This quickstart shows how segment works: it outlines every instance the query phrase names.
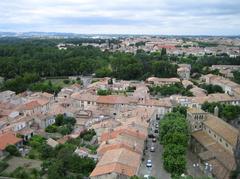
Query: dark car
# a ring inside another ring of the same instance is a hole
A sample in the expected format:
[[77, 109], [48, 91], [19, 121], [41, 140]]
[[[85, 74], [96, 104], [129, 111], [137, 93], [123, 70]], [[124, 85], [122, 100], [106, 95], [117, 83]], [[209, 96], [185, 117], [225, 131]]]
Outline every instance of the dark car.
[[154, 138], [155, 136], [152, 134], [148, 134], [149, 139], [150, 138]]
[[156, 128], [154, 131], [154, 133], [158, 133], [159, 132]]

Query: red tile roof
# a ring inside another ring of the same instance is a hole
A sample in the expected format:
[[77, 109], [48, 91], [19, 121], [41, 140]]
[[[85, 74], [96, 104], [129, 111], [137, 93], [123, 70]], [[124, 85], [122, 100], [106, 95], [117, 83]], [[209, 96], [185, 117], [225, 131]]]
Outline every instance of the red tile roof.
[[21, 105], [20, 109], [27, 110], [31, 110], [38, 107], [46, 105], [46, 104], [49, 103], [49, 100], [45, 99], [38, 98], [40, 99], [33, 100], [26, 103], [22, 106]]
[[118, 173], [123, 175], [132, 176], [136, 174], [136, 169], [119, 163], [112, 163], [110, 164], [96, 167], [93, 171], [90, 176], [91, 176], [91, 177], [104, 175], [114, 173]]
[[26, 110], [30, 110], [38, 107], [41, 105], [36, 101], [35, 100], [30, 102], [29, 102], [23, 105], [22, 109]]
[[22, 141], [22, 139], [17, 137], [12, 133], [3, 133], [5, 134], [0, 134], [0, 150], [5, 150], [5, 148], [9, 145], [14, 145]]
[[141, 155], [135, 152], [133, 152], [124, 148], [119, 148], [121, 149], [117, 149], [111, 150], [106, 152], [100, 160], [99, 162], [93, 171], [90, 176], [99, 176], [111, 173], [117, 173], [128, 176], [132, 176], [136, 174], [140, 165], [141, 161]]
[[104, 141], [115, 138], [119, 135], [123, 134], [127, 134], [132, 136], [137, 137], [141, 139], [145, 140], [146, 136], [146, 135], [138, 130], [136, 130], [128, 128], [120, 128], [122, 129], [115, 130], [108, 132], [103, 133], [101, 136], [101, 137], [100, 141]]
[[129, 99], [127, 97], [123, 96], [118, 96], [110, 95], [108, 96], [99, 96], [97, 100], [97, 103], [106, 104], [127, 104], [129, 103]]
[[106, 152], [110, 150], [118, 149], [120, 148], [124, 148], [137, 153], [141, 154], [143, 152], [138, 148], [133, 148], [135, 147], [128, 145], [130, 144], [124, 143], [123, 142], [121, 143], [105, 144], [100, 146], [97, 151], [99, 155], [103, 155]]

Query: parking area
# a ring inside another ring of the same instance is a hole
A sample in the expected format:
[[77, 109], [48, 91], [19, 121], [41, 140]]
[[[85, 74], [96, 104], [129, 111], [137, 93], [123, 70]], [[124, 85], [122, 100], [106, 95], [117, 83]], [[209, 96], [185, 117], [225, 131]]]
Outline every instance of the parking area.
[[[157, 179], [161, 179], [161, 178], [165, 179], [169, 179], [171, 178], [169, 173], [167, 173], [163, 167], [163, 162], [161, 157], [162, 155], [163, 149], [161, 145], [160, 146], [159, 141], [154, 142], [153, 138], [148, 138], [147, 141], [147, 146], [145, 151], [145, 155], [143, 156], [144, 160], [143, 160], [139, 170], [139, 176], [144, 177], [142, 176], [147, 175], [155, 177]], [[155, 130], [158, 129], [158, 125], [156, 128], [156, 123], [158, 123], [158, 121], [152, 121], [151, 126], [150, 124], [150, 129], [149, 133], [153, 134], [157, 136], [158, 136], [158, 133], [155, 133]], [[152, 167], [147, 167], [148, 160], [151, 160]]]

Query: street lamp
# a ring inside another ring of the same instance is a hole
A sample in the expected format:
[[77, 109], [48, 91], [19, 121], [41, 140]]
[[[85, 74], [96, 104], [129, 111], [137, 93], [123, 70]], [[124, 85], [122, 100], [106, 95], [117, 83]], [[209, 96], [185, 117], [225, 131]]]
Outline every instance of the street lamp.
[[204, 168], [207, 175], [208, 177], [210, 173], [211, 176], [213, 168], [212, 164], [206, 163], [205, 164], [205, 168]]
[[199, 164], [198, 163], [194, 164], [196, 163], [193, 164], [194, 170], [194, 176], [196, 176], [197, 172], [198, 167], [199, 169]]

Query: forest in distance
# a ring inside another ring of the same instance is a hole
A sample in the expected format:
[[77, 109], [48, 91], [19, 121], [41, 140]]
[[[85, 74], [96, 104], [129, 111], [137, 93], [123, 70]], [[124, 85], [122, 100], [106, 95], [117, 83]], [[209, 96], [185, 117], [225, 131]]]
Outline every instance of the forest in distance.
[[[209, 68], [212, 64], [240, 65], [240, 57], [232, 58], [226, 55], [218, 57], [214, 56], [209, 56], [197, 57], [192, 55], [188, 56], [183, 55], [179, 56], [171, 56], [166, 54], [166, 48], [159, 52], [145, 52], [139, 49], [136, 54], [120, 52], [101, 51], [100, 49], [90, 46], [81, 46], [81, 44], [87, 42], [103, 43], [107, 40], [97, 39], [30, 39], [8, 38], [2, 38], [0, 41], [0, 75], [5, 80], [1, 86], [1, 90], [9, 89], [17, 92], [21, 92], [29, 88], [29, 84], [35, 84], [45, 77], [62, 77], [80, 75], [88, 75], [95, 74], [96, 77], [113, 77], [118, 79], [131, 80], [144, 80], [148, 77], [152, 76], [169, 78], [167, 77], [177, 77], [177, 63], [187, 63], [192, 65], [191, 74], [206, 74], [211, 72]], [[79, 46], [70, 47], [66, 50], [60, 50], [56, 47], [60, 43], [67, 43], [80, 44]], [[117, 40], [113, 40], [108, 43], [118, 43]], [[20, 84], [20, 86], [15, 86]]]

